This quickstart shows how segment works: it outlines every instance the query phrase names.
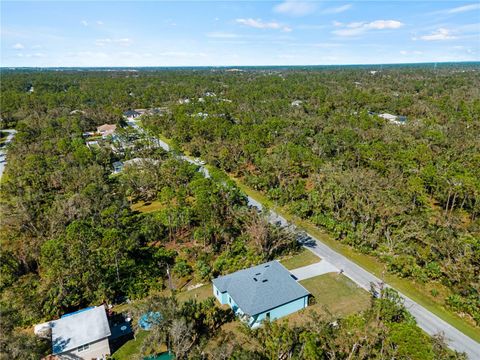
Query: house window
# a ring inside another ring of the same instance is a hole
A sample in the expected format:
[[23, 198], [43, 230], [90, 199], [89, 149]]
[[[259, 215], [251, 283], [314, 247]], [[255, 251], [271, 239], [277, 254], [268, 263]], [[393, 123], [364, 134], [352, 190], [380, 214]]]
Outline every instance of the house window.
[[84, 344], [86, 345], [83, 345], [77, 348], [77, 352], [81, 352], [89, 349], [89, 344]]
[[217, 289], [216, 292], [217, 296], [219, 296], [219, 291]]
[[270, 318], [270, 312], [267, 312], [266, 314], [266, 318], [269, 322]]
[[232, 301], [231, 297], [229, 297], [229, 298], [229, 302], [231, 305]]

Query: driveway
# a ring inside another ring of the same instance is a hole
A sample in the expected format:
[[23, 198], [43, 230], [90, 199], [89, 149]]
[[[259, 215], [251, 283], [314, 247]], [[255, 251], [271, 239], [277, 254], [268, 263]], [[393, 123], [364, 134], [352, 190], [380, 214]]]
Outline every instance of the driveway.
[[293, 274], [298, 281], [304, 280], [313, 277], [333, 272], [339, 272], [339, 269], [334, 266], [325, 260], [321, 260], [321, 261], [313, 264], [298, 268], [289, 271]]

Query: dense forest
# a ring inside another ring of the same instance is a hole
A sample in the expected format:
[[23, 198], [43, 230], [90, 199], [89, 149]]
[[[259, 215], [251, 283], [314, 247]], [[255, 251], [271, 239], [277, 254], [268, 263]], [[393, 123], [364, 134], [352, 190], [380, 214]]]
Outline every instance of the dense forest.
[[[15, 140], [8, 146], [8, 164], [1, 183], [1, 298], [2, 326], [0, 348], [14, 358], [19, 344], [23, 343], [25, 353], [44, 352], [37, 340], [15, 330], [94, 303], [113, 302], [120, 298], [141, 299], [168, 287], [167, 268], [179, 278], [205, 280], [293, 251], [298, 247], [291, 233], [270, 225], [264, 217], [247, 207], [246, 198], [226, 174], [232, 175], [290, 212], [328, 231], [335, 239], [384, 262], [388, 271], [420, 283], [439, 282], [450, 290], [443, 301], [451, 309], [478, 326], [480, 319], [480, 78], [478, 66], [415, 67], [319, 69], [276, 69], [144, 71], [1, 71], [1, 128], [16, 128]], [[303, 358], [348, 358], [346, 334], [354, 331], [360, 340], [371, 341], [371, 351], [388, 351], [385, 341], [398, 342], [417, 328], [407, 315], [395, 315], [382, 322], [379, 307], [386, 302], [399, 311], [404, 311], [390, 296], [385, 302], [373, 300], [371, 309], [328, 331], [328, 339], [317, 336], [330, 322], [319, 320], [301, 328], [272, 325], [259, 330], [249, 351], [231, 343], [225, 353], [234, 358], [270, 358], [282, 350], [263, 346], [277, 336], [292, 344], [287, 353]], [[119, 176], [112, 176], [112, 163], [121, 158], [109, 148], [89, 149], [81, 135], [106, 122], [124, 126], [122, 114], [126, 109], [160, 108], [159, 113], [143, 117], [142, 124], [150, 131], [170, 139], [176, 148], [202, 159], [219, 170], [206, 180], [193, 165], [183, 162], [159, 149], [139, 148], [134, 155], [155, 160], [155, 165], [127, 169]], [[427, 347], [425, 358], [448, 358], [443, 347], [419, 336], [417, 340]], [[143, 214], [131, 206], [140, 202], [156, 202], [158, 210]], [[383, 112], [407, 117], [399, 124], [378, 116]], [[176, 304], [175, 313], [187, 320], [186, 310]], [[362, 332], [379, 331], [365, 340]], [[387, 353], [407, 359], [409, 354]]]

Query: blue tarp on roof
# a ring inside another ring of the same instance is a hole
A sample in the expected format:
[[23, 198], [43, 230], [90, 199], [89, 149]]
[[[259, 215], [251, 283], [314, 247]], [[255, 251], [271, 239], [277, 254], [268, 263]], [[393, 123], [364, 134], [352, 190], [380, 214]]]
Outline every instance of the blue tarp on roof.
[[87, 311], [94, 308], [95, 307], [88, 307], [84, 309], [81, 309], [77, 311], [70, 313], [65, 314], [60, 317], [63, 318], [77, 314], [82, 312]]

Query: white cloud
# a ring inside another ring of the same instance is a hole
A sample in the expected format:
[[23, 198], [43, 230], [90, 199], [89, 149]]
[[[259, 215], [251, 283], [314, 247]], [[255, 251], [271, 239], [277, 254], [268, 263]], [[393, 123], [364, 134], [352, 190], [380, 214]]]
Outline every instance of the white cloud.
[[88, 22], [86, 20], [82, 20], [81, 23], [82, 25], [86, 27], [87, 25], [88, 27]]
[[373, 22], [366, 24], [367, 28], [372, 29], [395, 29], [400, 28], [404, 24], [400, 22], [395, 20], [378, 20]]
[[289, 32], [293, 30], [289, 27], [273, 21], [271, 22], [265, 22], [260, 19], [246, 18], [248, 19], [241, 18], [235, 20], [239, 24], [250, 27], [261, 29], [272, 29], [281, 30], [287, 32]]
[[104, 24], [103, 21], [99, 20], [95, 22], [97, 23], [95, 24], [99, 25], [103, 25]]
[[476, 3], [478, 4], [474, 4], [466, 5], [462, 6], [446, 10], [445, 13], [449, 14], [453, 14], [466, 12], [480, 9], [480, 3]]
[[19, 53], [18, 52], [17, 57], [34, 58], [42, 58], [46, 57], [46, 54], [38, 52], [36, 53], [26, 53], [28, 54]]
[[339, 27], [343, 29], [335, 30], [332, 33], [339, 36], [356, 36], [371, 30], [397, 29], [405, 25], [399, 21], [395, 20], [377, 20], [372, 22], [354, 22], [345, 24], [338, 22], [334, 22], [334, 26]]
[[291, 0], [286, 0], [280, 4], [279, 4], [274, 7], [274, 12], [294, 16], [303, 16], [311, 13], [315, 11], [316, 7], [315, 3], [310, 2]]
[[95, 45], [98, 46], [102, 47], [111, 44], [118, 44], [124, 46], [130, 46], [132, 42], [131, 39], [127, 38], [112, 39], [110, 38], [104, 38], [102, 39], [96, 39], [95, 41]]
[[344, 12], [352, 8], [352, 5], [350, 4], [346, 4], [341, 6], [330, 8], [328, 8], [322, 11], [323, 14], [336, 14]]
[[236, 38], [240, 37], [240, 36], [234, 33], [222, 32], [211, 32], [206, 34], [206, 36], [210, 38], [229, 39]]
[[428, 35], [424, 35], [419, 37], [419, 38], [414, 37], [413, 40], [422, 39], [420, 40], [431, 41], [436, 41], [449, 40], [456, 39], [456, 36], [451, 35], [451, 31], [445, 28], [439, 28], [438, 30]]
[[413, 50], [415, 51], [400, 50], [402, 51], [398, 52], [402, 55], [421, 55], [424, 53], [421, 51]]
[[17, 43], [12, 46], [13, 48], [14, 49], [19, 50], [24, 49], [24, 45], [20, 43]]

